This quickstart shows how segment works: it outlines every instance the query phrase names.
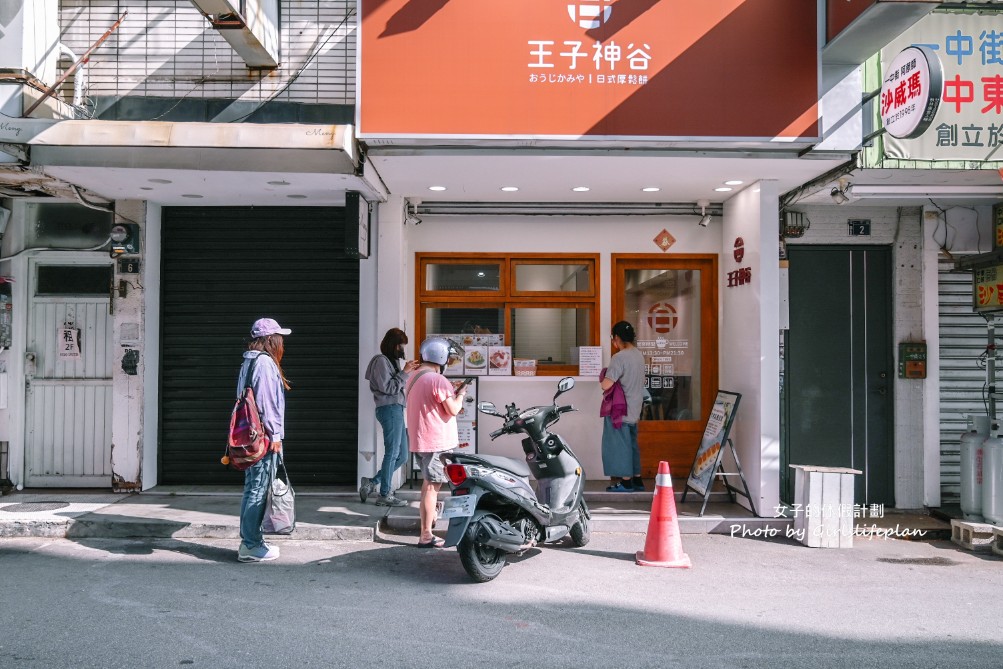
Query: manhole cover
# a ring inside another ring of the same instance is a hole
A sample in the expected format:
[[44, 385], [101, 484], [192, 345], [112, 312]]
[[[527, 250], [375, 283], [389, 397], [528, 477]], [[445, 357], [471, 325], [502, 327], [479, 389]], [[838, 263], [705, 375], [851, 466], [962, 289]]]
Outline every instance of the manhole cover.
[[923, 565], [934, 566], [953, 566], [961, 563], [950, 559], [942, 557], [935, 557], [931, 558], [878, 558], [877, 561], [894, 564]]
[[63, 508], [68, 507], [70, 503], [64, 502], [32, 502], [28, 503], [16, 503], [0, 508], [0, 511], [11, 513], [19, 513], [40, 512], [51, 511]]

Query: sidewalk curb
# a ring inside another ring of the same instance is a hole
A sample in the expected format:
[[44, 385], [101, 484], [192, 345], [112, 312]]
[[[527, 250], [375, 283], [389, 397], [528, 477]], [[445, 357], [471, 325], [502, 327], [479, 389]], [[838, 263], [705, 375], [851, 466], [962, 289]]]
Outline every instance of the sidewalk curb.
[[[233, 525], [200, 523], [192, 523], [179, 527], [177, 522], [133, 522], [74, 519], [63, 522], [55, 521], [22, 521], [0, 524], [0, 538], [65, 538], [70, 539], [87, 538], [204, 539], [240, 539], [239, 527]], [[362, 541], [374, 541], [376, 527], [354, 526], [307, 526], [299, 525], [291, 535], [266, 535], [269, 540]]]

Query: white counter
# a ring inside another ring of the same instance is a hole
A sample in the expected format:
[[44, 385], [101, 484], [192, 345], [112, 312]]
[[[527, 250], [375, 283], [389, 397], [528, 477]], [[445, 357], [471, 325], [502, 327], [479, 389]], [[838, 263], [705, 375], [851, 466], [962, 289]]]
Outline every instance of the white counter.
[[[574, 376], [575, 387], [560, 397], [558, 403], [562, 405], [571, 404], [579, 411], [565, 414], [552, 426], [552, 431], [563, 436], [581, 460], [588, 480], [604, 479], [601, 458], [602, 420], [599, 415], [602, 394], [597, 377]], [[546, 406], [551, 404], [561, 376], [518, 377], [514, 376], [480, 376], [478, 380], [478, 401], [492, 401], [500, 411], [504, 411], [504, 405], [514, 403], [522, 410], [532, 406]], [[524, 455], [521, 446], [522, 435], [505, 435], [492, 442], [488, 434], [502, 426], [502, 419], [478, 413], [477, 426], [477, 447], [479, 453], [498, 455], [522, 459]]]

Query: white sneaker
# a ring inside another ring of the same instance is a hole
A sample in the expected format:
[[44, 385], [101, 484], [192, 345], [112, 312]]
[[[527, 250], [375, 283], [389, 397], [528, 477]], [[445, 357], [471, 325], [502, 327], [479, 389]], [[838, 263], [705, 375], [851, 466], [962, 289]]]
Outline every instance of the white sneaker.
[[279, 549], [266, 544], [254, 549], [248, 549], [242, 542], [238, 550], [238, 561], [243, 562], [258, 562], [271, 561], [277, 559], [280, 554]]

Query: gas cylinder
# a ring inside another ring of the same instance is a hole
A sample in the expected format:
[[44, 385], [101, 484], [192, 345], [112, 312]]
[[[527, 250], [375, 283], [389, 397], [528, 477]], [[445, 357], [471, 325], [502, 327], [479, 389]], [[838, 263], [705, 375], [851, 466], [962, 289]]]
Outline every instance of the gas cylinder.
[[983, 475], [982, 498], [982, 515], [985, 521], [997, 525], [1003, 525], [1003, 440], [997, 435], [986, 439], [983, 443]]
[[961, 481], [961, 508], [965, 520], [976, 522], [982, 522], [983, 466], [984, 450], [983, 443], [989, 435], [989, 421], [988, 416], [969, 416], [969, 429], [961, 435], [960, 441], [961, 457], [960, 461]]

